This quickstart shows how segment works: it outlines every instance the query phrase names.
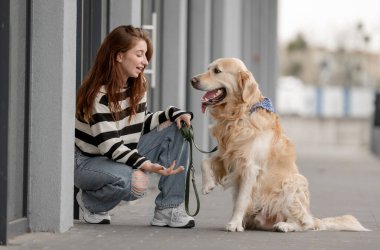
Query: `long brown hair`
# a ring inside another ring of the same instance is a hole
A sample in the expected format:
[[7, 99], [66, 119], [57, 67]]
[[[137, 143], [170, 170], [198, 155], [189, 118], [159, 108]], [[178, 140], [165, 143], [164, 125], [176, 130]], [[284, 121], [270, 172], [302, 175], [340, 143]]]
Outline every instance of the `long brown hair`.
[[116, 57], [119, 52], [123, 53], [133, 48], [139, 40], [144, 40], [147, 45], [146, 57], [149, 63], [153, 53], [153, 49], [151, 41], [147, 33], [140, 28], [136, 28], [131, 25], [126, 26], [120, 26], [116, 28], [105, 38], [98, 51], [93, 65], [87, 76], [78, 90], [76, 101], [76, 116], [77, 118], [88, 122], [92, 120], [92, 110], [95, 99], [102, 85], [105, 85], [106, 93], [108, 99], [111, 112], [114, 119], [118, 119], [121, 109], [119, 102], [117, 93], [128, 83], [128, 92], [130, 99], [129, 105], [131, 109], [130, 121], [137, 112], [138, 104], [147, 89], [147, 84], [143, 72], [136, 78], [128, 78], [127, 83], [123, 82], [121, 73], [116, 64]]

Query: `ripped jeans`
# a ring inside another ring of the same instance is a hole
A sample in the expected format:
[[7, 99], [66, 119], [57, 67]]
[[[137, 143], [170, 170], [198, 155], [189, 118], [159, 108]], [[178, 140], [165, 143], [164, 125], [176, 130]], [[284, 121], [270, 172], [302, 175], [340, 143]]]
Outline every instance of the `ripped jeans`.
[[[130, 201], [138, 199], [142, 197], [147, 187], [148, 177], [140, 170], [135, 170], [124, 164], [116, 162], [104, 156], [88, 157], [76, 148], [75, 151], [75, 161], [74, 180], [75, 186], [82, 190], [82, 199], [85, 206], [89, 211], [97, 213], [109, 211], [120, 203], [121, 200]], [[139, 153], [154, 163], [159, 163], [167, 168], [173, 160], [176, 160], [176, 167], [181, 166], [187, 167], [189, 150], [187, 141], [182, 136], [179, 130], [174, 123], [168, 127], [161, 130], [157, 129], [151, 131], [141, 137], [137, 147]], [[167, 176], [161, 176], [158, 185], [159, 193], [155, 201], [156, 207], [160, 209], [179, 206], [184, 200], [185, 180], [186, 170], [178, 174]]]

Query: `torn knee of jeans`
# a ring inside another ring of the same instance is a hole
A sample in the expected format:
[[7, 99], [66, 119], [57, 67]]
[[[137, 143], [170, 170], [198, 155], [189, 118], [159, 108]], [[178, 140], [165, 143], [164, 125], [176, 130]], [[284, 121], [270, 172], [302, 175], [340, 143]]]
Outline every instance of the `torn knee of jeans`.
[[133, 172], [132, 177], [131, 191], [133, 195], [137, 198], [138, 198], [142, 197], [145, 193], [147, 189], [148, 185], [148, 178], [146, 174], [140, 170], [137, 170]]

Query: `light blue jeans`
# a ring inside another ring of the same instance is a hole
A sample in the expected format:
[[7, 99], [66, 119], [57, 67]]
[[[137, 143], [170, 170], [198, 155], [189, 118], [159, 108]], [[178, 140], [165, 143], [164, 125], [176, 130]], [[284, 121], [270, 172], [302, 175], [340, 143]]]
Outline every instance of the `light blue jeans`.
[[[91, 157], [82, 154], [81, 150], [75, 149], [75, 163], [74, 180], [75, 186], [83, 191], [82, 195], [83, 203], [88, 210], [95, 213], [108, 211], [115, 207], [122, 200], [131, 201], [143, 197], [134, 195], [131, 191], [132, 174], [134, 170], [129, 166], [114, 161], [103, 156]], [[176, 160], [176, 167], [181, 166], [187, 168], [189, 151], [187, 141], [184, 139], [174, 122], [168, 127], [161, 130], [156, 129], [146, 134], [141, 137], [137, 147], [139, 153], [154, 163], [158, 163], [166, 167]], [[155, 200], [156, 208], [161, 209], [179, 206], [184, 200], [185, 180], [186, 170], [178, 174], [167, 176], [161, 176], [158, 185], [159, 193]]]

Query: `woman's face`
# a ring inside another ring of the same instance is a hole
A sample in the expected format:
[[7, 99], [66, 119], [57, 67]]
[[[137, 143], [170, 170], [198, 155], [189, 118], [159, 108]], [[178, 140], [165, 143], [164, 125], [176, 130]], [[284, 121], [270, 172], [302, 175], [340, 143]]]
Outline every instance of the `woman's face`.
[[117, 62], [118, 62], [120, 66], [125, 79], [122, 80], [126, 81], [129, 77], [137, 78], [138, 76], [144, 69], [148, 64], [148, 61], [146, 57], [147, 47], [147, 43], [143, 40], [138, 40], [135, 46], [129, 50], [125, 52], [119, 52], [117, 55]]

